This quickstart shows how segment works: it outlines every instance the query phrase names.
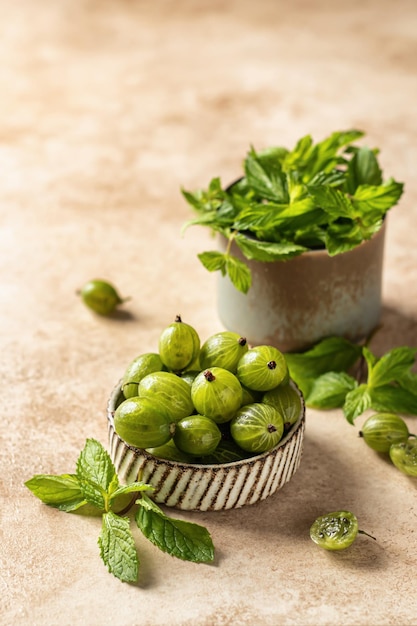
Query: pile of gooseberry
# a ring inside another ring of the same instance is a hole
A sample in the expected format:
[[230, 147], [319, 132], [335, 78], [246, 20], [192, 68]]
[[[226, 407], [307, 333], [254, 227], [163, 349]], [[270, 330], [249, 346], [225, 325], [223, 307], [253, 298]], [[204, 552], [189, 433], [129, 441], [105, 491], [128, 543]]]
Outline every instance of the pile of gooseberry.
[[114, 413], [114, 427], [117, 434], [129, 445], [146, 450], [157, 457], [181, 462], [222, 463], [238, 460], [269, 451], [276, 446], [301, 415], [302, 401], [299, 393], [291, 383], [285, 357], [277, 348], [267, 345], [250, 347], [245, 338], [234, 332], [224, 331], [211, 335], [202, 345], [196, 329], [178, 317], [159, 334], [158, 351], [140, 354], [129, 363], [121, 380], [120, 401]]

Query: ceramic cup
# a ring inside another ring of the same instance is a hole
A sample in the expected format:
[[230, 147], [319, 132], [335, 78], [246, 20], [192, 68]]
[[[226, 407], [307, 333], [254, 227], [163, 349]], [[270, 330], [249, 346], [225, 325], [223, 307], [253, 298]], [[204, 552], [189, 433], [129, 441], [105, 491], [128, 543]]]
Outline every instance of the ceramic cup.
[[[381, 229], [369, 240], [362, 243], [354, 249], [332, 257], [324, 250], [309, 251], [287, 261], [269, 262], [247, 261], [234, 242], [229, 252], [248, 264], [252, 274], [252, 285], [246, 295], [238, 291], [227, 276], [220, 276], [218, 284], [218, 315], [225, 328], [241, 334], [253, 345], [274, 345], [283, 352], [301, 350], [310, 346], [325, 337], [336, 335], [355, 341], [363, 339], [376, 327], [380, 318], [384, 243], [386, 220]], [[226, 247], [226, 239], [219, 238], [219, 249], [224, 252]]]
[[290, 382], [300, 395], [302, 407], [297, 421], [279, 443], [271, 451], [242, 460], [229, 463], [207, 465], [182, 463], [158, 458], [141, 449], [129, 445], [116, 434], [114, 424], [114, 411], [123, 399], [120, 383], [114, 388], [108, 402], [107, 413], [110, 455], [121, 482], [128, 483], [138, 480], [151, 484], [155, 489], [151, 497], [158, 503], [184, 510], [214, 511], [237, 508], [263, 500], [283, 487], [292, 477], [299, 467], [302, 454], [305, 425], [305, 406], [303, 396], [294, 383]]

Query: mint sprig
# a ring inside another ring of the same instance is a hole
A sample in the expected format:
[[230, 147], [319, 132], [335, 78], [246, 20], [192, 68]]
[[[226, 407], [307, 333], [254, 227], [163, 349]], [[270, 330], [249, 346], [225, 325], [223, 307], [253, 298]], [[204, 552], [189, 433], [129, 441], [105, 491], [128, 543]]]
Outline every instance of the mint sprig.
[[[210, 535], [206, 528], [183, 520], [175, 520], [164, 513], [156, 503], [151, 500], [147, 494], [153, 492], [153, 486], [139, 481], [121, 486], [111, 458], [102, 445], [94, 439], [88, 439], [76, 462], [76, 473], [56, 475], [37, 474], [23, 484], [45, 504], [66, 512], [71, 512], [90, 505], [94, 510], [102, 513], [102, 526], [98, 541], [101, 558], [112, 574], [123, 582], [137, 582], [139, 570], [139, 559], [130, 525], [130, 518], [123, 516], [134, 504], [138, 505], [136, 523], [146, 538], [163, 551], [175, 557], [194, 562], [209, 562], [214, 560], [214, 546]], [[114, 510], [118, 497], [132, 493], [137, 497], [133, 497], [130, 504], [121, 513]]]
[[205, 189], [193, 192], [182, 190], [183, 196], [196, 215], [196, 219], [188, 220], [184, 225], [182, 231], [192, 225], [204, 226], [226, 238], [229, 250], [224, 254], [211, 251], [201, 253], [197, 256], [208, 271], [220, 271], [223, 276], [227, 275], [238, 290], [246, 294], [250, 287], [250, 271], [247, 264], [229, 253], [230, 245], [234, 240], [244, 259], [269, 262], [289, 259], [311, 249], [326, 249], [331, 256], [350, 250], [372, 237], [381, 228], [387, 211], [399, 202], [405, 185], [390, 178], [384, 181], [377, 157], [378, 150], [353, 144], [365, 134], [359, 130], [336, 131], [320, 142], [315, 143], [310, 135], [301, 138], [292, 150], [276, 146], [257, 152], [252, 146], [243, 161], [242, 178], [224, 190], [219, 177], [213, 178]]
[[[396, 347], [378, 358], [366, 345], [361, 346], [339, 337], [331, 337], [323, 340], [303, 353], [290, 353], [286, 355], [289, 370], [292, 377], [304, 393], [307, 407], [319, 409], [342, 408], [347, 421], [352, 424], [356, 418], [369, 409], [382, 412], [390, 412], [409, 415], [417, 415], [417, 375], [412, 370], [416, 362], [417, 349], [405, 346]], [[366, 367], [366, 375], [356, 377], [350, 372], [362, 361]]]

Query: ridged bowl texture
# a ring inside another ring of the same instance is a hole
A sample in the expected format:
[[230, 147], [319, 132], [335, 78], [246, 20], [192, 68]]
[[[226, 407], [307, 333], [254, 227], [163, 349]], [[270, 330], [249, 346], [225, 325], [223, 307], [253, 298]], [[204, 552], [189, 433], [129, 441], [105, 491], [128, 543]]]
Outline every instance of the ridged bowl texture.
[[108, 401], [107, 412], [110, 455], [120, 479], [124, 484], [139, 480], [151, 484], [154, 488], [152, 496], [157, 503], [184, 510], [216, 511], [237, 508], [264, 500], [283, 487], [292, 477], [299, 467], [302, 455], [305, 426], [305, 404], [301, 393], [292, 381], [291, 383], [300, 395], [302, 407], [298, 419], [277, 445], [270, 451], [245, 459], [228, 463], [206, 465], [195, 463], [183, 463], [158, 458], [144, 450], [133, 447], [120, 438], [115, 430], [113, 417], [115, 409], [123, 399], [120, 383], [114, 388]]

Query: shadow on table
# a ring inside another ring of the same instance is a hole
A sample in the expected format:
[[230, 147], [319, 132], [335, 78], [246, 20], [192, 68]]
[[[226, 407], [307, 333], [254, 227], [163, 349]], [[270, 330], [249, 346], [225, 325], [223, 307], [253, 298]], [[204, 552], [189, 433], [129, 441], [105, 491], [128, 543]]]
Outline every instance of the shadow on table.
[[[294, 542], [302, 544], [305, 557], [311, 549], [319, 550], [320, 558], [343, 561], [344, 567], [348, 566], [355, 570], [379, 570], [386, 566], [387, 557], [384, 548], [380, 542], [360, 534], [351, 547], [347, 551], [328, 552], [314, 546], [309, 537], [310, 526], [317, 517], [333, 510], [341, 510], [346, 507], [354, 512], [369, 510], [369, 503], [360, 501], [361, 487], [364, 479], [354, 472], [349, 464], [340, 458], [332, 445], [331, 439], [324, 441], [307, 433], [305, 442], [302, 462], [297, 472], [288, 484], [264, 501], [238, 509], [208, 514], [202, 522], [212, 526], [211, 515], [215, 515], [217, 521], [223, 527], [234, 528], [242, 541], [253, 542], [257, 531], [264, 539], [271, 537], [271, 545], [280, 546], [280, 537], [293, 538]], [[360, 528], [372, 536], [372, 528]], [[221, 561], [224, 555], [218, 555], [217, 562]], [[372, 519], [371, 511], [368, 519]]]
[[120, 321], [137, 321], [137, 316], [130, 311], [129, 310], [121, 309], [117, 309], [106, 317]]

